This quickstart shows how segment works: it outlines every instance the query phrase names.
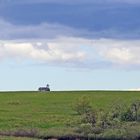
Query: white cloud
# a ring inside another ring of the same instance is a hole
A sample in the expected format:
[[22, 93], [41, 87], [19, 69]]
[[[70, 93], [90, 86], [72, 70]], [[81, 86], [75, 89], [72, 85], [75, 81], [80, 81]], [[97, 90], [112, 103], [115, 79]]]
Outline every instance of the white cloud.
[[[63, 63], [70, 63], [74, 61], [76, 63], [82, 61], [85, 57], [85, 53], [79, 50], [75, 51], [73, 50], [72, 52], [70, 49], [72, 48], [64, 48], [64, 46], [60, 46], [55, 43], [37, 42], [23, 42], [5, 41], [1, 41], [0, 44], [0, 55], [1, 59], [7, 59], [5, 58], [16, 59], [22, 59], [20, 60], [29, 59], [35, 60], [38, 62], [54, 63], [58, 62]], [[68, 51], [69, 49], [71, 51]]]
[[105, 45], [103, 46], [102, 47], [102, 51], [100, 53], [104, 58], [105, 59], [108, 61], [112, 62], [113, 64], [122, 65], [140, 65], [140, 54], [139, 56], [140, 50], [140, 40], [104, 40], [102, 43]]
[[134, 88], [132, 89], [126, 89], [129, 91], [140, 91], [140, 88]]
[[131, 53], [130, 49], [124, 48], [111, 48], [113, 49], [109, 49], [105, 54], [105, 57], [113, 62], [120, 63], [128, 63], [128, 64], [134, 59], [135, 55], [136, 54]]
[[140, 41], [138, 40], [124, 40], [100, 39], [94, 39], [92, 40], [81, 38], [60, 37], [62, 38], [53, 39], [48, 41], [45, 40], [33, 41], [1, 41], [0, 44], [0, 58], [3, 59], [10, 58], [10, 59], [33, 60], [37, 62], [37, 63], [41, 62], [50, 64], [61, 65], [65, 66], [66, 65], [71, 65], [75, 67], [92, 68], [101, 68], [105, 67], [106, 68], [114, 66], [117, 67], [119, 66], [124, 67], [128, 66], [129, 67], [136, 65], [140, 65]]

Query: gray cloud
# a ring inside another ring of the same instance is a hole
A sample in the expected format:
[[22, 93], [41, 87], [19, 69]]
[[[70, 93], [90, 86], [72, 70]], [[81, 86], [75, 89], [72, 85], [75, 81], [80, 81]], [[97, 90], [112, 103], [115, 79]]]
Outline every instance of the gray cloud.
[[43, 23], [38, 25], [15, 25], [8, 22], [4, 20], [0, 19], [0, 40], [20, 40], [24, 39], [28, 40], [35, 39], [45, 39], [47, 40], [60, 37], [62, 36], [73, 37], [79, 37], [92, 39], [95, 38], [101, 39], [99, 38], [107, 38], [126, 39], [139, 39], [140, 37], [140, 30], [126, 31], [124, 31], [124, 32], [113, 29], [104, 30], [98, 31], [90, 31], [82, 29], [77, 29], [62, 25], [58, 24]]
[[9, 3], [13, 4], [17, 4], [30, 3], [52, 3], [67, 4], [100, 4], [105, 3], [103, 4], [108, 3], [124, 3], [135, 4], [139, 4], [140, 2], [139, 0], [97, 0], [99, 1], [95, 0], [73, 0], [69, 1], [65, 0], [23, 0], [25, 1], [21, 0], [0, 0], [0, 3], [3, 4]]
[[[30, 34], [29, 29], [34, 32], [34, 38], [40, 36], [48, 36], [47, 30], [49, 30], [50, 36], [52, 36], [51, 33], [53, 32], [57, 34], [59, 31], [62, 35], [64, 30], [66, 32], [63, 34], [73, 35], [83, 36], [88, 37], [86, 36], [95, 37], [116, 38], [120, 37], [125, 38], [136, 38], [140, 37], [140, 6], [136, 4], [132, 6], [125, 4], [112, 4], [106, 5], [106, 2], [102, 5], [96, 4], [87, 4], [82, 5], [80, 1], [79, 3], [81, 5], [70, 5], [62, 4], [64, 5], [56, 4], [35, 4], [33, 3], [29, 4], [13, 5], [10, 3], [2, 8], [0, 8], [0, 16], [5, 20], [5, 24], [11, 24], [11, 26], [14, 26], [16, 31], [11, 31], [14, 33], [18, 30], [24, 29], [27, 33], [23, 32], [27, 37], [31, 38]], [[17, 37], [20, 36], [19, 31], [18, 32]], [[37, 31], [40, 29], [42, 33]], [[35, 30], [38, 32], [38, 35], [36, 34]], [[10, 35], [12, 36], [16, 36], [15, 34]], [[82, 2], [86, 2], [85, 0]]]
[[20, 39], [18, 40], [25, 39], [47, 39], [56, 38], [60, 36], [86, 36], [90, 35], [90, 33], [84, 30], [76, 30], [76, 29], [61, 25], [57, 24], [53, 24], [43, 23], [38, 25], [34, 25], [24, 26], [10, 24], [10, 23], [3, 20], [0, 20], [0, 31], [1, 29], [0, 35], [0, 39], [3, 40], [9, 40]]

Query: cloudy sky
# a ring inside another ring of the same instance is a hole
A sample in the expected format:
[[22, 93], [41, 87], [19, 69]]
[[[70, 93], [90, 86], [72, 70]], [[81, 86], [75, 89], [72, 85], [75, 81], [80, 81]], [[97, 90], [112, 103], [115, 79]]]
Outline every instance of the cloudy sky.
[[48, 82], [52, 90], [86, 90], [99, 89], [97, 90], [106, 89], [140, 89], [140, 0], [69, 0], [0, 0], [0, 79], [0, 90], [35, 90], [40, 86], [45, 86]]

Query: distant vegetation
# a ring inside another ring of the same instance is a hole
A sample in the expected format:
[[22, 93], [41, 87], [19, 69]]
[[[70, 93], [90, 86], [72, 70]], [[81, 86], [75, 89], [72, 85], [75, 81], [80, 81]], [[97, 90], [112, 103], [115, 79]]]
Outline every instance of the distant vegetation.
[[0, 93], [0, 135], [3, 136], [8, 135], [26, 137], [40, 138], [63, 137], [67, 137], [67, 136], [72, 138], [79, 137], [84, 139], [88, 138], [89, 139], [102, 139], [106, 138], [109, 139], [139, 139], [140, 137], [140, 92], [135, 92], [131, 91], [127, 92], [107, 91], [72, 91], [70, 92], [51, 92], [47, 93], [43, 92], [10, 92]]
[[110, 140], [119, 139], [127, 139], [125, 140], [132, 139], [136, 139], [134, 140], [140, 139], [140, 130], [139, 132], [140, 126], [140, 100], [133, 101], [130, 105], [124, 104], [121, 103], [123, 102], [118, 102], [117, 104], [113, 104], [110, 108], [109, 110], [98, 109], [94, 109], [90, 104], [86, 97], [84, 95], [76, 104], [74, 108], [78, 115], [79, 113], [80, 117], [80, 122], [76, 123], [75, 126], [77, 128], [75, 131], [80, 134], [88, 138], [89, 139], [112, 139]]

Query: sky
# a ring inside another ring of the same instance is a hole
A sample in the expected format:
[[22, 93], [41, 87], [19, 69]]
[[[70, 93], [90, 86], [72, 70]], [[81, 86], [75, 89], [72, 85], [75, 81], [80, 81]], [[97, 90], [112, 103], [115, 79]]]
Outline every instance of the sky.
[[140, 0], [69, 0], [0, 0], [0, 80], [0, 91], [19, 90], [36, 90], [41, 86], [46, 86], [46, 84], [50, 84], [51, 90], [130, 90], [134, 89], [136, 90], [140, 89], [140, 11]]

